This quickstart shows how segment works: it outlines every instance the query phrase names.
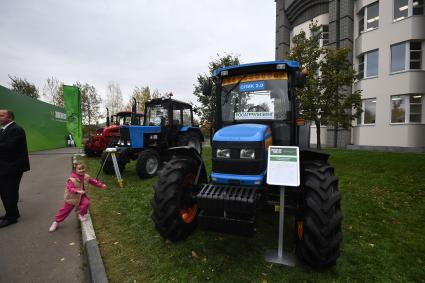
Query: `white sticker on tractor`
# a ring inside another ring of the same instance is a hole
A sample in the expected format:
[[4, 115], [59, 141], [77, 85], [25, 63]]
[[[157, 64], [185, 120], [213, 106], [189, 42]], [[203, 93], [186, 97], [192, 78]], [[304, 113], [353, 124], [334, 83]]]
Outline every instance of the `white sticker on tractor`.
[[257, 119], [255, 120], [261, 119], [259, 120], [266, 119], [274, 119], [274, 112], [236, 112], [235, 115], [235, 120], [246, 120]]

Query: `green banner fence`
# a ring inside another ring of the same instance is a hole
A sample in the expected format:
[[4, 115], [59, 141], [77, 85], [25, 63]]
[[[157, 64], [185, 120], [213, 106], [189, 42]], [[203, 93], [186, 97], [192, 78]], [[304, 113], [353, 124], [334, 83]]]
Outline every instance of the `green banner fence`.
[[30, 152], [44, 150], [66, 147], [67, 145], [67, 136], [68, 132], [66, 126], [66, 116], [64, 108], [59, 107], [22, 95], [16, 93], [0, 85], [0, 108], [5, 108], [14, 112], [15, 116], [15, 121], [25, 129], [27, 138], [28, 148]]

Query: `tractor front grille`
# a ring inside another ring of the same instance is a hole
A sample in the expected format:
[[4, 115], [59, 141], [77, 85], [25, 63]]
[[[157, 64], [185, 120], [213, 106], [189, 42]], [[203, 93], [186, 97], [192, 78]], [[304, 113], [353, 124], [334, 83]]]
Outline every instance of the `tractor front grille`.
[[255, 215], [257, 211], [259, 202], [261, 198], [260, 191], [252, 187], [222, 185], [210, 184], [203, 184], [201, 190], [196, 196], [200, 211], [199, 218], [199, 224], [202, 229], [223, 233], [251, 236], [255, 234]]

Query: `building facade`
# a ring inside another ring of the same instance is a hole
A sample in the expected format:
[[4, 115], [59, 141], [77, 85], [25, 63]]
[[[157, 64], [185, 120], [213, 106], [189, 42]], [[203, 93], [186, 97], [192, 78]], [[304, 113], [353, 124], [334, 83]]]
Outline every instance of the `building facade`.
[[[349, 47], [352, 51], [350, 58], [361, 79], [353, 85], [354, 90], [361, 89], [363, 114], [348, 131], [338, 130], [338, 147], [345, 147], [420, 150], [425, 150], [425, 5], [424, 0], [327, 0], [323, 1], [317, 0], [306, 1], [300, 0], [276, 0], [276, 59], [285, 59], [291, 47], [291, 38], [301, 30], [308, 31], [311, 21], [317, 21], [324, 34], [321, 44], [333, 47]], [[335, 132], [333, 128], [323, 128], [322, 140], [324, 145], [333, 147]], [[315, 128], [312, 128], [311, 142], [315, 144]]]

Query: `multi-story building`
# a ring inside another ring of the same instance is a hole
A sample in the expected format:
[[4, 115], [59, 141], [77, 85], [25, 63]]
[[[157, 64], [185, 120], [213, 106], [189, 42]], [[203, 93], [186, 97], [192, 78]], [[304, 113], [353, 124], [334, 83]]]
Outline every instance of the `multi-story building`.
[[[352, 88], [362, 90], [362, 107], [364, 112], [349, 131], [338, 130], [338, 147], [372, 147], [384, 149], [425, 150], [425, 5], [424, 0], [313, 0], [276, 0], [276, 59], [284, 59], [290, 49], [292, 36], [302, 29], [307, 32], [311, 21], [317, 21], [324, 34], [323, 43], [332, 47], [349, 47], [352, 51], [352, 62], [360, 77]], [[323, 128], [323, 145], [334, 146], [334, 128]], [[315, 128], [312, 128], [311, 142], [315, 143]]]

